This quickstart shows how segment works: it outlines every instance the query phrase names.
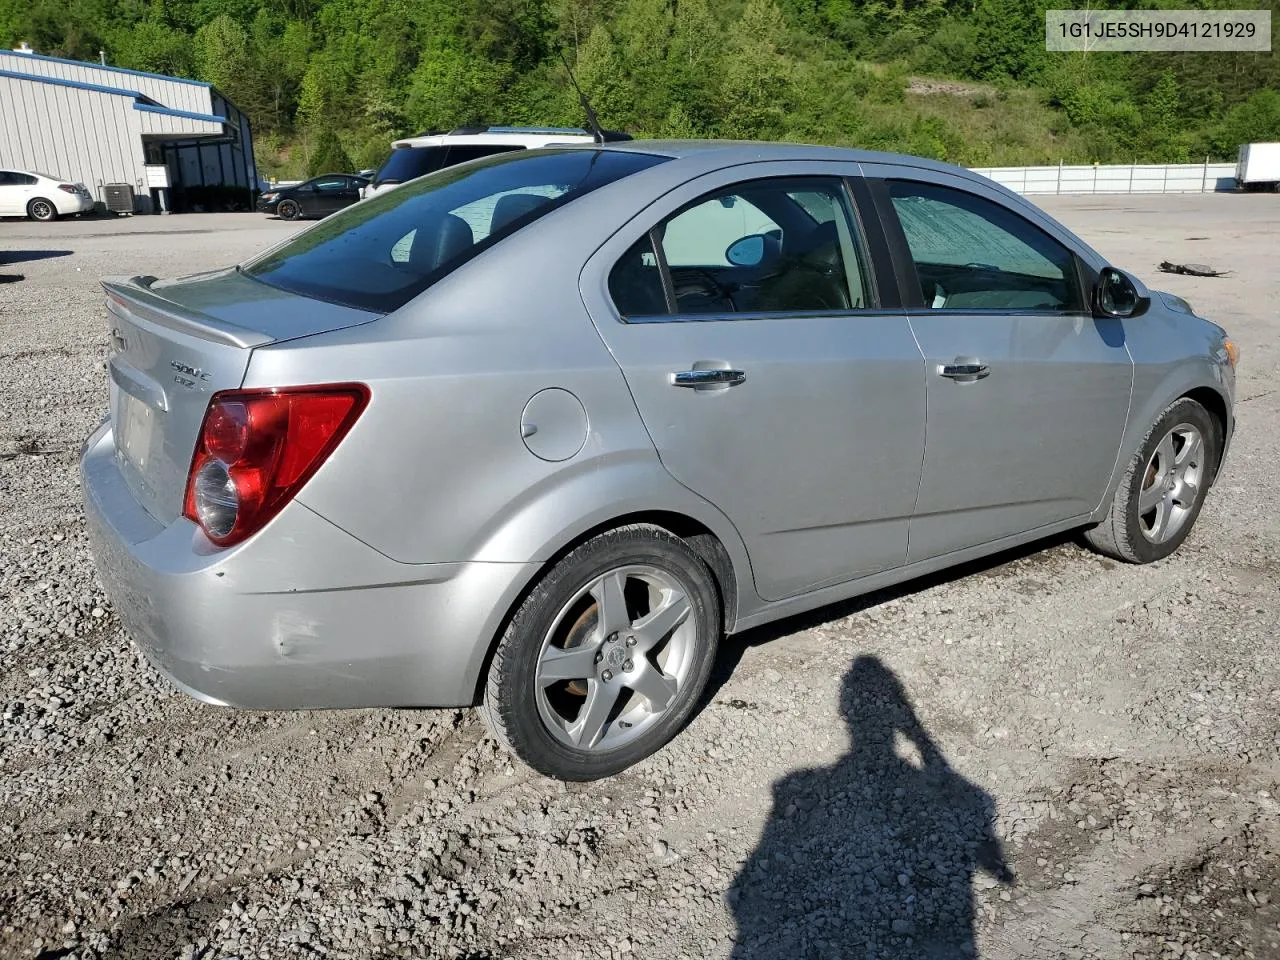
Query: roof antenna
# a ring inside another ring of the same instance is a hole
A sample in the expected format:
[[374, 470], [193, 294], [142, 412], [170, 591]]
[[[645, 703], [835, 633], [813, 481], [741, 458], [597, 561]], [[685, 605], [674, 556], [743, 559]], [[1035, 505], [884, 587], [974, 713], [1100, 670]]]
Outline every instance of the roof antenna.
[[579, 86], [566, 58], [563, 50], [559, 50], [560, 57], [586, 115], [588, 127], [596, 144], [600, 145], [605, 143], [605, 136], [594, 110], [585, 94]]

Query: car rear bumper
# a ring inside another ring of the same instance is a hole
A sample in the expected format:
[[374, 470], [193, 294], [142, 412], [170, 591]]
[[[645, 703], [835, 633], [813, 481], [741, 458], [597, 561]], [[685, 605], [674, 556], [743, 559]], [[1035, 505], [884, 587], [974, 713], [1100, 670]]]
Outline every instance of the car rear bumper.
[[95, 201], [90, 197], [86, 197], [80, 194], [71, 195], [63, 191], [59, 191], [57, 196], [53, 197], [54, 204], [60, 216], [68, 216], [93, 211], [95, 207]]
[[133, 496], [117, 466], [110, 427], [104, 424], [86, 443], [81, 462], [82, 486], [92, 551], [102, 581], [132, 639], [149, 660], [184, 692], [205, 702], [251, 709], [307, 709], [380, 706], [459, 706], [473, 704], [489, 641], [530, 571], [525, 564], [471, 563], [413, 565], [394, 562], [294, 501], [261, 532], [232, 549], [216, 550], [190, 521], [180, 519], [164, 527], [145, 512]]

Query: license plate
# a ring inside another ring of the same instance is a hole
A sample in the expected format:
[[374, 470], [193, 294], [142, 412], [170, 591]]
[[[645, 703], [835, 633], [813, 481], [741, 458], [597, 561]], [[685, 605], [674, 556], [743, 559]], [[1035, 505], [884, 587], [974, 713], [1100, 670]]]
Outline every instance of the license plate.
[[140, 478], [145, 476], [161, 440], [161, 432], [158, 412], [146, 404], [122, 390], [116, 389], [116, 410], [114, 421], [117, 457]]

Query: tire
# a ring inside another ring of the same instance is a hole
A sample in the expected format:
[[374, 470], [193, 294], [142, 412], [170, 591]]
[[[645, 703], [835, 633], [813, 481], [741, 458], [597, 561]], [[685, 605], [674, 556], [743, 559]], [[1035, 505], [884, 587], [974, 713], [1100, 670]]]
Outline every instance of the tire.
[[604, 533], [573, 550], [542, 577], [519, 607], [496, 647], [479, 711], [496, 740], [536, 771], [561, 780], [590, 781], [613, 775], [657, 751], [684, 726], [704, 691], [714, 661], [722, 623], [714, 580], [708, 565], [682, 540], [662, 528], [636, 524]]
[[294, 200], [284, 200], [278, 204], [276, 212], [279, 218], [289, 221], [295, 220], [301, 216], [301, 208]]
[[1202, 405], [1188, 398], [1180, 398], [1161, 414], [1126, 468], [1104, 521], [1084, 533], [1086, 541], [1101, 553], [1131, 563], [1151, 563], [1165, 558], [1178, 549], [1193, 527], [1214, 478], [1221, 453], [1222, 440], [1217, 423]]
[[58, 219], [58, 212], [52, 201], [42, 197], [32, 198], [27, 205], [27, 214], [30, 219], [42, 222], [51, 222]]

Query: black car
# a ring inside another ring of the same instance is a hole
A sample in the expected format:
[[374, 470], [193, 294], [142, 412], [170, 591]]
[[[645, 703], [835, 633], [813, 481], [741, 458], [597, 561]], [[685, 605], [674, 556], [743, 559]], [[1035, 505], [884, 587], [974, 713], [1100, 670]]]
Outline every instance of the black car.
[[365, 178], [346, 174], [325, 174], [296, 185], [269, 191], [261, 195], [257, 202], [257, 211], [276, 215], [285, 220], [292, 220], [304, 217], [323, 217], [357, 202], [361, 196], [361, 189], [370, 182]]

